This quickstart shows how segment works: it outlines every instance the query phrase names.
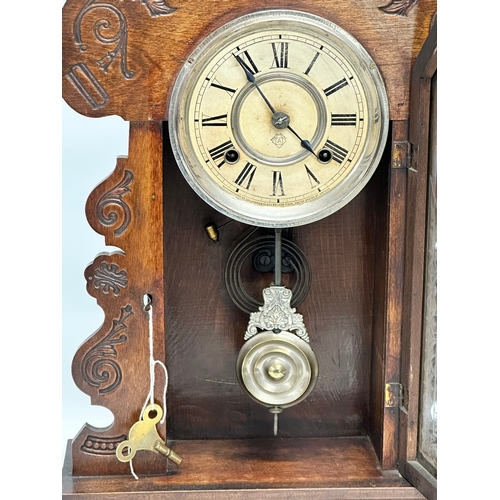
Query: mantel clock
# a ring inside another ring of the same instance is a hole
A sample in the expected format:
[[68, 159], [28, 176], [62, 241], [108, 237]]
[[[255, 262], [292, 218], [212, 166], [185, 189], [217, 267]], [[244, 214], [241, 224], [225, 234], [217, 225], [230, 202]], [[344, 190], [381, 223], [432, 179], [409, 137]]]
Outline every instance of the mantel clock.
[[212, 498], [301, 498], [305, 493], [315, 498], [422, 498], [435, 496], [435, 468], [421, 453], [406, 417], [418, 414], [418, 401], [405, 396], [419, 393], [414, 381], [405, 377], [420, 367], [418, 304], [408, 290], [416, 287], [424, 293], [422, 258], [425, 243], [414, 237], [430, 224], [412, 212], [411, 205], [429, 185], [428, 160], [413, 143], [428, 144], [432, 126], [412, 140], [412, 115], [421, 123], [432, 120], [409, 100], [422, 81], [427, 83], [419, 102], [428, 102], [435, 86], [435, 2], [381, 5], [376, 2], [275, 1], [266, 6], [247, 0], [237, 5], [222, 1], [203, 5], [193, 0], [124, 2], [111, 0], [68, 0], [63, 9], [63, 95], [72, 108], [89, 117], [117, 114], [131, 123], [128, 157], [119, 157], [114, 172], [90, 193], [85, 212], [91, 226], [119, 251], [100, 254], [85, 270], [87, 289], [105, 313], [104, 325], [77, 350], [72, 366], [75, 384], [96, 403], [113, 411], [114, 423], [107, 429], [84, 428], [69, 444], [62, 495], [96, 499], [96, 494], [174, 497], [179, 494]]

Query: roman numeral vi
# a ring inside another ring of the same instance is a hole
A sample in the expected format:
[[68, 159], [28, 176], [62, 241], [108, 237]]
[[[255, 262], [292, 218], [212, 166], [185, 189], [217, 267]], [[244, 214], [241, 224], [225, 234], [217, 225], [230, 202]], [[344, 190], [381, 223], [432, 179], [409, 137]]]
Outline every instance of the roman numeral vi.
[[280, 196], [285, 196], [283, 185], [282, 175], [281, 171], [273, 171], [273, 189], [272, 196], [276, 196], [276, 195], [278, 188], [281, 192]]

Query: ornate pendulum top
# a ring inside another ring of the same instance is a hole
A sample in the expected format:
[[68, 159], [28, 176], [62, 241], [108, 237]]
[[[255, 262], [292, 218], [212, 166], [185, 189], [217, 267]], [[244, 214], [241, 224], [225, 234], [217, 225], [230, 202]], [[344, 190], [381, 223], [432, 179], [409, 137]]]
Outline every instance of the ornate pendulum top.
[[258, 329], [272, 331], [277, 334], [283, 331], [288, 331], [293, 332], [305, 342], [309, 342], [309, 337], [304, 324], [302, 315], [295, 312], [297, 310], [291, 307], [292, 292], [284, 286], [278, 286], [272, 285], [263, 291], [264, 305], [260, 307], [258, 312], [251, 313], [244, 340], [248, 340], [258, 333]]

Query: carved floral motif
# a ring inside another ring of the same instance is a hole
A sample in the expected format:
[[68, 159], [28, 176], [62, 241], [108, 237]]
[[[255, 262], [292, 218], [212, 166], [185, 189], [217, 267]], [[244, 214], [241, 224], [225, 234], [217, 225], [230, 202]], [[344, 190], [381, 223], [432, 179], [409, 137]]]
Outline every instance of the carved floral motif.
[[108, 394], [114, 391], [120, 385], [122, 378], [122, 371], [120, 365], [116, 360], [117, 354], [115, 346], [126, 342], [127, 336], [123, 334], [116, 336], [121, 332], [127, 329], [126, 321], [133, 313], [131, 304], [121, 308], [120, 319], [113, 319], [113, 325], [111, 330], [106, 337], [93, 347], [85, 356], [82, 363], [82, 375], [84, 380], [93, 387], [99, 387], [99, 395]]
[[89, 276], [89, 280], [93, 282], [94, 289], [102, 289], [103, 294], [109, 294], [111, 290], [116, 297], [120, 294], [120, 288], [126, 288], [128, 281], [126, 270], [119, 270], [118, 264], [109, 264], [105, 261], [102, 261], [98, 269], [95, 270], [93, 276]]
[[419, 0], [392, 0], [388, 5], [378, 8], [383, 12], [387, 14], [392, 15], [407, 16], [409, 11]]
[[141, 2], [148, 10], [151, 16], [151, 17], [155, 17], [172, 14], [176, 9], [169, 6], [167, 4], [164, 0], [141, 0]]
[[[129, 81], [135, 77], [135, 72], [129, 69], [127, 65], [127, 49], [129, 29], [126, 17], [120, 8], [107, 0], [87, 0], [76, 16], [73, 23], [73, 33], [74, 41], [82, 53], [89, 49], [82, 36], [82, 23], [86, 15], [93, 11], [98, 11], [100, 18], [94, 22], [92, 30], [95, 40], [99, 43], [113, 47], [102, 58], [96, 61], [97, 66], [106, 74], [118, 56], [120, 63], [120, 69], [122, 76]], [[65, 75], [94, 111], [105, 106], [109, 100], [109, 95], [102, 84], [85, 62], [81, 61], [72, 66]], [[176, 11], [176, 8], [172, 8], [163, 0], [139, 0], [152, 18], [169, 15]]]

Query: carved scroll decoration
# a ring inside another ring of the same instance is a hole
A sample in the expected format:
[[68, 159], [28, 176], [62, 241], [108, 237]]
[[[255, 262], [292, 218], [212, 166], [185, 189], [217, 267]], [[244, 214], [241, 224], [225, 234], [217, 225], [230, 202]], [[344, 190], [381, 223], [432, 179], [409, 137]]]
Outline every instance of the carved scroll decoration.
[[117, 337], [119, 333], [127, 329], [126, 320], [134, 314], [130, 304], [121, 308], [120, 319], [113, 319], [113, 325], [108, 335], [91, 349], [85, 356], [82, 363], [82, 375], [84, 380], [93, 387], [99, 387], [99, 394], [102, 395], [111, 393], [119, 386], [122, 380], [122, 371], [118, 362], [116, 361], [117, 353], [115, 346], [126, 342], [127, 336], [123, 333]]
[[[73, 24], [73, 39], [81, 52], [85, 52], [88, 48], [82, 37], [82, 23], [85, 16], [90, 12], [98, 9], [104, 12], [103, 17], [95, 22], [92, 30], [96, 40], [105, 45], [113, 45], [112, 49], [96, 62], [99, 68], [106, 74], [118, 56], [120, 60], [120, 70], [123, 77], [128, 80], [134, 79], [136, 73], [128, 68], [127, 64], [128, 26], [127, 20], [123, 12], [115, 5], [104, 0], [87, 0], [75, 18]], [[105, 107], [109, 100], [109, 95], [102, 84], [85, 62], [80, 61], [72, 66], [65, 75], [94, 111], [95, 110]], [[170, 7], [164, 0], [139, 0], [152, 18], [169, 15], [178, 9]]]
[[124, 234], [128, 228], [131, 220], [131, 211], [129, 205], [123, 200], [123, 196], [132, 191], [128, 188], [132, 182], [134, 177], [131, 171], [125, 169], [124, 177], [118, 184], [103, 195], [99, 200], [96, 207], [97, 219], [104, 227], [113, 227], [119, 219], [119, 216], [117, 212], [112, 210], [106, 213], [106, 208], [112, 205], [117, 206], [122, 210], [122, 222], [114, 231], [115, 238]]
[[85, 439], [83, 445], [79, 448], [84, 452], [89, 454], [98, 455], [115, 455], [116, 449], [120, 443], [127, 439], [127, 435], [123, 435], [115, 437], [103, 437], [88, 435]]
[[102, 292], [107, 295], [112, 291], [115, 297], [120, 294], [120, 287], [124, 288], [128, 285], [127, 273], [125, 269], [120, 271], [117, 264], [109, 264], [105, 261], [103, 261], [98, 269], [95, 270], [93, 276], [89, 276], [89, 281], [93, 281], [93, 285], [95, 289], [102, 289]]
[[388, 5], [378, 8], [383, 12], [387, 14], [392, 15], [407, 16], [409, 12], [412, 8], [419, 0], [392, 0]]
[[284, 331], [294, 332], [298, 337], [309, 343], [309, 338], [303, 320], [303, 316], [296, 312], [296, 308], [291, 308], [290, 303], [292, 296], [292, 291], [283, 286], [271, 286], [263, 290], [264, 305], [259, 308], [259, 312], [250, 313], [250, 318], [244, 338], [245, 341], [257, 334], [257, 329], [279, 332]]
[[86, 51], [88, 47], [83, 41], [81, 33], [81, 26], [83, 18], [91, 11], [97, 9], [102, 9], [110, 12], [115, 15], [118, 19], [119, 24], [116, 33], [106, 36], [106, 30], [110, 30], [113, 24], [110, 20], [105, 18], [97, 20], [94, 24], [93, 31], [96, 40], [104, 44], [109, 45], [116, 44], [112, 50], [107, 53], [104, 57], [97, 61], [98, 66], [106, 73], [118, 55], [120, 56], [120, 69], [124, 78], [131, 79], [135, 76], [135, 72], [127, 69], [127, 50], [128, 28], [126, 19], [120, 9], [113, 5], [99, 0], [88, 0], [75, 18], [73, 31], [75, 43], [79, 46], [80, 51]]

